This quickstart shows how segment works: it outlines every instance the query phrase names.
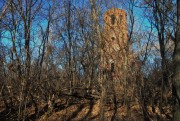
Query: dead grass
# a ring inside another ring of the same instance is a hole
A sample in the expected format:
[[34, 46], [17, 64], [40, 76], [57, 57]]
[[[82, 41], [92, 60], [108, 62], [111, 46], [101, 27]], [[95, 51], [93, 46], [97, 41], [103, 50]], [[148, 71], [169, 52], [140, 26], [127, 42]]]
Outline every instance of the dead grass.
[[[49, 112], [46, 108], [47, 105], [44, 103], [39, 105], [40, 112], [40, 116], [37, 120], [34, 116], [35, 116], [35, 110], [33, 106], [28, 107], [26, 111], [28, 120], [43, 121], [99, 121], [99, 100], [95, 100], [79, 99], [75, 98], [74, 100], [73, 98], [67, 101], [67, 100], [63, 98], [63, 99], [56, 100], [56, 105], [52, 111], [53, 112]], [[105, 107], [105, 121], [111, 121], [113, 116], [115, 121], [123, 120], [128, 121], [143, 121], [143, 115], [141, 107], [138, 103], [134, 103], [129, 109], [126, 105], [120, 105], [122, 104], [118, 103], [117, 108], [117, 112], [114, 114], [115, 111], [113, 105], [108, 103]], [[157, 118], [168, 121], [172, 117], [171, 114], [171, 108], [168, 106], [162, 108], [165, 112], [165, 114], [161, 114], [159, 108], [155, 107], [155, 112], [153, 113], [152, 109], [149, 105], [148, 110], [149, 114], [151, 119], [153, 119], [151, 121], [157, 120]]]

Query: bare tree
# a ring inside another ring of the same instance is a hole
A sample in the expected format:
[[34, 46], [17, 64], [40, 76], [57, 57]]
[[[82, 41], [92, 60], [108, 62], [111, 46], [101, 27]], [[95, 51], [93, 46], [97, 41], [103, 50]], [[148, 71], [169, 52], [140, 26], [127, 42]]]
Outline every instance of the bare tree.
[[179, 58], [180, 54], [180, 50], [179, 52], [180, 46], [180, 1], [178, 0], [177, 1], [177, 27], [176, 38], [175, 43], [174, 54], [173, 59], [174, 65], [175, 69], [174, 67], [173, 83], [173, 92], [174, 100], [173, 115], [173, 121], [177, 121], [180, 120], [180, 102], [179, 104], [180, 100], [180, 87], [179, 89], [180, 85], [180, 56]]

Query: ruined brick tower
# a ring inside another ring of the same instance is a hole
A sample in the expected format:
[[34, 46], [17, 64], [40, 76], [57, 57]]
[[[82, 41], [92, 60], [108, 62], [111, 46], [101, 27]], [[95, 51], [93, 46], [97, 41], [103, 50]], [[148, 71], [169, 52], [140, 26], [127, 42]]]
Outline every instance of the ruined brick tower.
[[103, 34], [102, 51], [102, 60], [104, 68], [111, 70], [113, 72], [114, 72], [119, 75], [119, 74], [121, 75], [122, 68], [123, 68], [126, 61], [127, 49], [128, 34], [127, 27], [127, 18], [126, 20], [127, 15], [125, 11], [121, 9], [116, 8], [112, 8], [112, 9], [107, 10], [104, 15], [104, 30]]

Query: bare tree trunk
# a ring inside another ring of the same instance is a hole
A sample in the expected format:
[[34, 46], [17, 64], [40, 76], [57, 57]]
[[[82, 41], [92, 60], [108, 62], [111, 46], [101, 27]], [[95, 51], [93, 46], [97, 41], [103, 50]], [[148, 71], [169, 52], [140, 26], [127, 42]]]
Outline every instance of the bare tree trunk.
[[[97, 34], [98, 46], [98, 56], [100, 60], [101, 65], [103, 65], [102, 56], [101, 54], [103, 53], [102, 50], [102, 46], [101, 48], [102, 42], [101, 34], [100, 29], [100, 27], [98, 21], [98, 16], [99, 10], [96, 9], [96, 5], [95, 0], [90, 0], [91, 6], [92, 16], [94, 23], [94, 28]], [[100, 103], [99, 107], [100, 109], [100, 114], [99, 119], [100, 121], [104, 121], [104, 113], [105, 109], [104, 105], [105, 107], [106, 93], [106, 81], [107, 77], [106, 77], [107, 75], [106, 74], [104, 75], [103, 76], [101, 70], [99, 70], [98, 77], [98, 81], [100, 85], [101, 90]]]
[[177, 0], [177, 28], [176, 39], [175, 44], [174, 55], [173, 59], [174, 63], [174, 69], [173, 84], [173, 88], [172, 86], [174, 99], [173, 115], [173, 121], [179, 121], [180, 119], [180, 0]]
[[[100, 106], [100, 116], [99, 116], [99, 119], [100, 121], [104, 121], [105, 103], [106, 103], [106, 86], [105, 85], [107, 84], [104, 81], [107, 79], [103, 80], [103, 84], [101, 85], [101, 90], [102, 92], [101, 92], [101, 97], [100, 97], [100, 105], [99, 105]], [[105, 75], [104, 75], [105, 76]], [[105, 78], [106, 78], [106, 77]]]

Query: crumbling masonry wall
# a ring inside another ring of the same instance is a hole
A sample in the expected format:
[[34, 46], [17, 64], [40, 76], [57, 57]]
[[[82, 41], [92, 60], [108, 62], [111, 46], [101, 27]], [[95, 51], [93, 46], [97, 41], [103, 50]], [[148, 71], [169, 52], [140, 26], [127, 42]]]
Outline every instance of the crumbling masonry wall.
[[114, 81], [115, 79], [116, 78], [123, 78], [123, 76], [125, 72], [127, 67], [132, 60], [132, 55], [129, 50], [130, 50], [128, 44], [128, 39], [127, 20], [127, 15], [125, 10], [120, 9], [116, 8], [112, 8], [112, 9], [107, 10], [104, 15], [104, 29], [103, 34], [102, 51], [102, 57], [101, 59], [104, 70], [108, 70], [111, 71], [113, 78]]

